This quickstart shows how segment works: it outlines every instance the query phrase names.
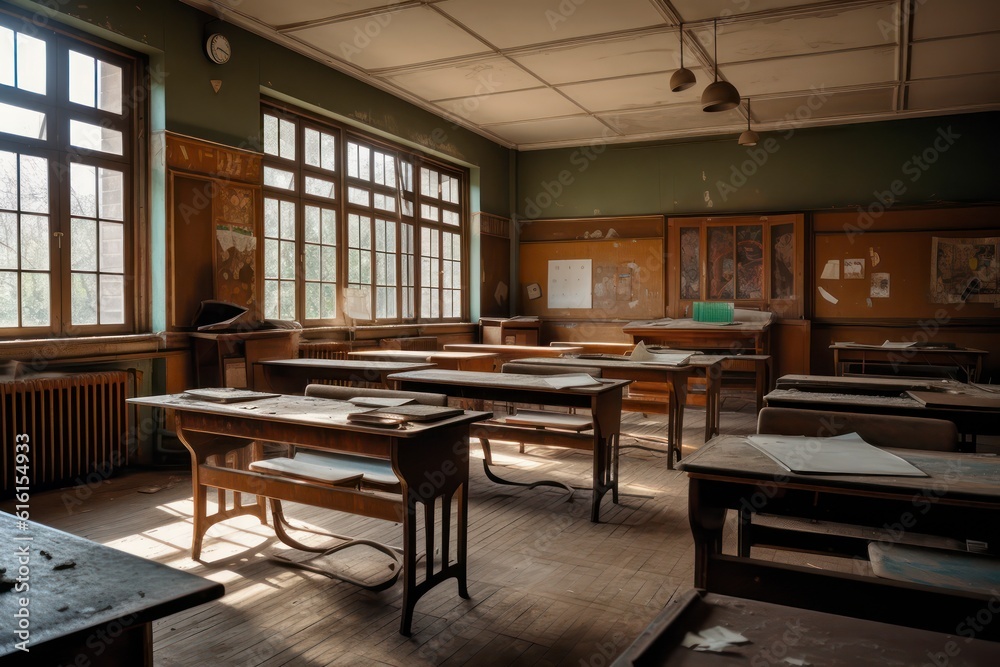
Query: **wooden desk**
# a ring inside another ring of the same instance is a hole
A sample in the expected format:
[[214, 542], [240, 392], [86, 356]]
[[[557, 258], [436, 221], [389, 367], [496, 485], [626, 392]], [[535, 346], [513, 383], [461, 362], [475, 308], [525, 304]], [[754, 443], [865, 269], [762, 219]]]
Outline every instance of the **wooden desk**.
[[192, 344], [196, 387], [215, 387], [254, 388], [257, 379], [253, 374], [256, 362], [268, 358], [288, 358], [294, 355], [295, 340], [301, 331], [282, 329], [266, 329], [237, 332], [189, 332]]
[[442, 369], [470, 371], [492, 371], [496, 365], [497, 355], [489, 352], [435, 351], [405, 350], [392, 350], [383, 349], [350, 352], [347, 357], [351, 360], [423, 363], [431, 363]]
[[770, 321], [744, 322], [728, 325], [721, 325], [696, 322], [691, 319], [675, 319], [656, 324], [644, 324], [629, 325], [623, 328], [623, 332], [632, 336], [636, 344], [641, 341], [648, 345], [653, 344], [683, 349], [710, 350], [732, 355], [742, 352], [764, 355], [770, 355]]
[[[285, 396], [228, 404], [186, 399], [182, 394], [128, 399], [134, 403], [169, 409], [174, 411], [177, 436], [191, 454], [194, 513], [192, 557], [198, 560], [205, 531], [216, 522], [248, 513], [267, 523], [263, 500], [268, 497], [299, 502], [403, 524], [403, 604], [400, 633], [409, 635], [415, 602], [426, 592], [446, 578], [457, 578], [460, 596], [467, 598], [468, 460], [469, 424], [488, 418], [488, 413], [468, 412], [460, 416], [426, 424], [410, 424], [404, 429], [368, 427], [348, 422], [345, 416], [360, 409], [350, 403], [322, 398]], [[247, 470], [245, 459], [234, 468], [225, 467], [225, 454], [251, 442], [258, 448], [258, 441], [285, 442], [303, 447], [343, 452], [390, 460], [402, 487], [402, 497], [331, 487]], [[426, 525], [434, 526], [435, 502], [441, 501], [443, 516], [450, 517], [453, 506], [457, 515], [454, 562], [450, 558], [450, 521], [441, 522], [440, 533], [428, 531], [425, 541], [425, 567], [423, 581], [417, 583], [417, 506], [422, 504]], [[225, 489], [257, 496], [257, 505], [237, 505], [207, 516], [206, 499], [208, 487], [219, 489], [219, 508], [226, 508]]]
[[887, 348], [876, 345], [865, 345], [853, 343], [834, 343], [829, 346], [834, 354], [834, 366], [836, 375], [863, 375], [868, 374], [893, 376], [902, 374], [901, 369], [906, 369], [906, 373], [920, 377], [921, 366], [956, 369], [959, 375], [958, 381], [977, 382], [981, 373], [983, 359], [990, 353], [982, 350], [967, 348], [927, 347]]
[[[1000, 435], [1000, 407], [971, 409], [925, 405], [913, 398], [894, 389], [884, 390], [869, 388], [863, 393], [852, 389], [846, 391], [783, 389], [777, 389], [765, 395], [765, 403], [769, 406], [845, 412], [855, 412], [909, 416], [949, 420], [955, 423], [967, 448], [974, 449], [977, 435]], [[978, 389], [971, 385], [966, 385], [969, 396], [986, 396], [995, 398], [997, 394]]]
[[910, 390], [925, 391], [939, 391], [944, 392], [966, 388], [971, 386], [954, 380], [938, 379], [909, 378], [903, 377], [893, 378], [870, 376], [830, 376], [789, 374], [778, 378], [775, 384], [776, 389], [799, 389], [807, 391], [825, 391], [849, 393], [883, 395], [900, 394]]
[[430, 368], [435, 365], [430, 363], [336, 359], [299, 358], [262, 361], [257, 363], [262, 367], [263, 390], [289, 394], [302, 393], [309, 382], [315, 380], [328, 380], [363, 385], [377, 385], [386, 386], [386, 376], [392, 373]]
[[531, 357], [558, 357], [564, 354], [580, 353], [583, 349], [579, 347], [562, 347], [519, 345], [494, 345], [463, 343], [444, 344], [445, 351], [458, 351], [470, 353], [477, 352], [495, 354], [497, 358], [494, 370], [499, 371], [504, 363]]
[[589, 410], [594, 422], [593, 435], [542, 430], [495, 423], [478, 423], [469, 430], [472, 436], [480, 438], [484, 445], [484, 468], [489, 475], [489, 439], [531, 442], [592, 452], [593, 460], [591, 521], [598, 523], [601, 499], [610, 489], [613, 502], [618, 503], [618, 448], [621, 420], [622, 393], [629, 381], [619, 380], [603, 380], [600, 385], [558, 389], [547, 383], [544, 376], [508, 373], [478, 373], [432, 369], [394, 374], [388, 377], [399, 389], [440, 393], [459, 398], [581, 408]]
[[[990, 592], [970, 593], [722, 554], [722, 534], [727, 510], [749, 509], [781, 516], [789, 516], [934, 535], [960, 540], [975, 539], [987, 542], [993, 552], [1000, 550], [1000, 459], [960, 453], [889, 449], [931, 476], [925, 477], [854, 475], [803, 475], [789, 472], [739, 436], [717, 436], [680, 465], [689, 476], [689, 518], [695, 543], [695, 586], [713, 592], [954, 634], [960, 621], [974, 615], [993, 599]], [[976, 636], [1000, 641], [1000, 625], [994, 624]], [[811, 549], [812, 534], [801, 532], [801, 547]]]
[[[0, 541], [5, 546], [0, 566], [7, 568], [3, 578], [16, 583], [20, 566], [28, 569], [26, 591], [6, 590], [0, 594], [0, 613], [3, 619], [3, 638], [0, 642], [0, 664], [136, 666], [153, 667], [153, 621], [224, 596], [224, 588], [221, 584], [33, 522], [21, 530], [14, 516], [0, 512]], [[20, 598], [27, 598], [27, 636], [17, 637]], [[26, 639], [29, 653], [17, 649], [16, 644]], [[25, 557], [17, 552], [22, 546], [29, 551]]]
[[[706, 422], [705, 437], [706, 441], [719, 431], [719, 381], [723, 356], [696, 355], [690, 358], [687, 366], [668, 366], [630, 361], [626, 358], [588, 357], [532, 358], [520, 359], [519, 363], [549, 366], [565, 366], [567, 372], [572, 372], [575, 367], [599, 367], [603, 378], [628, 380], [634, 383], [650, 383], [665, 390], [658, 393], [654, 399], [630, 399], [631, 391], [623, 399], [623, 410], [664, 413], [668, 415], [668, 468], [673, 470], [673, 455], [680, 461], [683, 432], [683, 407], [686, 403], [687, 383], [690, 376], [696, 373], [706, 378]], [[657, 401], [661, 396], [666, 402]]]
[[[953, 629], [948, 633], [940, 633], [784, 606], [695, 590], [674, 595], [662, 611], [614, 663], [612, 667], [673, 666], [710, 667], [716, 665], [787, 666], [784, 656], [812, 665], [879, 666], [890, 665], [988, 665], [996, 663], [1000, 648], [994, 643], [965, 637], [955, 638]], [[724, 654], [694, 651], [681, 645], [688, 632], [697, 632], [720, 625], [747, 638], [751, 643], [733, 647]]]

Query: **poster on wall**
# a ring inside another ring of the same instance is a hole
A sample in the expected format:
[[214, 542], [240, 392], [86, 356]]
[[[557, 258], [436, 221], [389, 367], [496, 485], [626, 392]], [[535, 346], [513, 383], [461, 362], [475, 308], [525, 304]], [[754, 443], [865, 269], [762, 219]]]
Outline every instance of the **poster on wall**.
[[710, 227], [707, 232], [708, 242], [708, 293], [706, 297], [710, 300], [733, 299], [735, 295], [734, 283], [735, 277], [734, 236], [734, 230], [732, 226], [718, 227]]
[[577, 259], [575, 260], [549, 260], [548, 265], [548, 309], [589, 309], [593, 307], [592, 265], [592, 259]]
[[794, 298], [794, 261], [795, 257], [794, 224], [773, 225], [770, 230], [771, 246], [771, 299], [789, 299]]
[[1000, 302], [1000, 289], [998, 285], [998, 246], [1000, 238], [954, 238], [932, 237], [930, 287], [933, 303], [985, 302]]
[[870, 293], [869, 298], [890, 298], [890, 274], [882, 272], [871, 272]]
[[855, 259], [843, 259], [843, 275], [844, 279], [864, 279], [865, 275], [865, 258], [857, 258]]
[[255, 298], [255, 261], [256, 241], [251, 228], [238, 225], [216, 224], [215, 282], [215, 298], [224, 301], [253, 309]]

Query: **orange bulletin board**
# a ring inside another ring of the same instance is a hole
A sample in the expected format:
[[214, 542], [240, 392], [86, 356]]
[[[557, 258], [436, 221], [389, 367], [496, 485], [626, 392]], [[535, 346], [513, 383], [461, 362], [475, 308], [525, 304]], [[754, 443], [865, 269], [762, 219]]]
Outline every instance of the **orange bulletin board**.
[[[944, 312], [949, 317], [994, 319], [1000, 317], [1000, 309], [991, 302], [939, 303], [931, 290], [932, 238], [1000, 238], [1000, 228], [956, 231], [937, 230], [868, 232], [862, 234], [832, 233], [815, 234], [813, 289], [814, 312], [817, 319], [836, 319], [937, 318]], [[874, 294], [884, 293], [887, 286], [888, 296], [873, 296], [872, 274], [888, 274], [888, 282], [878, 281]], [[821, 293], [821, 289], [838, 301], [835, 305]], [[861, 269], [863, 278], [853, 277]]]
[[[519, 249], [520, 310], [523, 314], [552, 318], [624, 319], [631, 320], [664, 317], [664, 266], [662, 238], [614, 238], [601, 240], [533, 242], [521, 242]], [[590, 259], [591, 273], [591, 308], [550, 308], [548, 290], [550, 261]]]

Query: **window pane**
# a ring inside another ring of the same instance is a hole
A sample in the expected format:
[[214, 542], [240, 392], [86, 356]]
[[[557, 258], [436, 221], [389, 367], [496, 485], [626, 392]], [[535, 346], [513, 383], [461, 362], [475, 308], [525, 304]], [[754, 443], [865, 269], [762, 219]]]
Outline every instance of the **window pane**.
[[12, 212], [0, 212], [0, 269], [11, 269], [16, 270], [18, 267], [17, 262], [18, 237], [17, 214]]
[[70, 215], [97, 217], [96, 167], [74, 163], [70, 167]]
[[70, 247], [71, 269], [75, 271], [97, 271], [97, 226], [95, 221], [75, 218], [71, 222], [71, 240]]
[[454, 226], [458, 226], [460, 222], [460, 217], [458, 213], [453, 211], [442, 209], [442, 223]]
[[100, 270], [104, 273], [122, 273], [124, 269], [124, 225], [120, 223], [100, 221]]
[[336, 255], [334, 246], [322, 246], [322, 269], [321, 280], [328, 282], [336, 281]]
[[274, 187], [289, 190], [295, 190], [294, 176], [294, 172], [274, 168], [265, 165], [263, 172], [265, 186]]
[[20, 155], [20, 207], [22, 211], [45, 213], [49, 212], [49, 187], [48, 160], [40, 157]]
[[295, 160], [295, 124], [289, 120], [279, 119], [279, 157], [291, 160]]
[[49, 267], [49, 220], [47, 216], [22, 215], [20, 228], [21, 254], [21, 270], [47, 271]]
[[321, 168], [333, 171], [336, 167], [336, 140], [334, 136], [326, 133], [322, 133], [321, 144]]
[[20, 89], [44, 95], [46, 91], [46, 45], [44, 41], [18, 32], [16, 45], [17, 55], [17, 85]]
[[280, 319], [295, 320], [295, 298], [294, 291], [295, 283], [292, 281], [281, 281], [279, 293], [280, 303]]
[[70, 143], [74, 146], [86, 149], [121, 155], [123, 151], [123, 136], [120, 131], [76, 120], [70, 120]]
[[393, 196], [389, 196], [379, 193], [374, 193], [374, 207], [377, 209], [390, 212], [395, 212], [396, 208], [396, 198]]
[[[0, 85], [15, 86], [14, 65], [15, 61], [14, 52], [14, 32], [7, 28], [0, 26]], [[6, 326], [1, 323], [0, 326]]]
[[307, 243], [319, 243], [321, 239], [320, 232], [320, 208], [316, 206], [306, 206], [304, 220], [304, 241]]
[[[117, 114], [122, 114], [122, 98], [123, 92], [122, 71], [120, 67], [98, 60], [98, 76], [97, 85], [98, 109]], [[102, 322], [107, 323], [102, 317]]]
[[69, 98], [71, 102], [90, 107], [95, 107], [96, 90], [95, 85], [95, 59], [74, 51], [69, 51]]
[[123, 212], [124, 176], [120, 171], [101, 168], [99, 172], [100, 192], [100, 217], [104, 219], [121, 221], [124, 219]]
[[327, 319], [336, 317], [336, 287], [334, 284], [324, 283], [321, 290], [321, 317]]
[[0, 151], [0, 209], [13, 210], [17, 209], [18, 194], [17, 179], [17, 154], [12, 152]]
[[271, 155], [278, 155], [278, 121], [277, 117], [271, 115], [265, 114], [263, 118], [263, 133], [264, 153]]
[[50, 276], [47, 272], [39, 273], [21, 273], [21, 325], [27, 327], [49, 326], [50, 322]]
[[350, 203], [362, 206], [370, 206], [370, 195], [369, 191], [362, 189], [353, 187], [349, 187], [348, 192], [348, 199]]
[[280, 237], [283, 239], [289, 239], [294, 240], [296, 236], [295, 231], [295, 207], [294, 203], [286, 201], [280, 201]]
[[0, 103], [0, 131], [24, 137], [43, 140], [47, 138], [46, 123], [46, 115], [42, 112], [27, 109], [3, 103]]
[[8, 271], [0, 271], [0, 328], [18, 327], [18, 311], [19, 301], [17, 287], [18, 289], [18, 277], [16, 272]]
[[327, 244], [336, 244], [336, 212], [330, 209], [323, 209], [322, 214], [322, 241]]
[[282, 279], [290, 280], [294, 280], [295, 276], [295, 243], [292, 241], [280, 241], [280, 269], [279, 274]]
[[265, 198], [264, 205], [264, 235], [272, 238], [278, 236], [279, 222], [279, 200], [272, 198]]
[[305, 301], [304, 303], [306, 319], [318, 319], [321, 317], [320, 288], [320, 283], [306, 283], [305, 288]]
[[304, 186], [305, 192], [310, 195], [328, 198], [333, 198], [335, 195], [335, 187], [334, 182], [309, 176], [306, 176]]
[[304, 154], [303, 159], [304, 163], [313, 166], [320, 166], [320, 132], [310, 128], [305, 128], [304, 133]]
[[124, 324], [124, 275], [100, 275], [100, 324]]
[[421, 218], [431, 221], [437, 221], [439, 209], [436, 207], [425, 204], [421, 204]]
[[266, 280], [264, 287], [264, 305], [265, 317], [269, 319], [279, 319], [278, 300], [278, 281], [274, 280]]
[[304, 278], [308, 281], [316, 281], [320, 280], [321, 274], [321, 250], [320, 246], [311, 244], [305, 244], [305, 261]]
[[72, 311], [71, 315], [73, 324], [80, 325], [93, 325], [98, 323], [97, 302], [98, 298], [97, 285], [97, 275], [88, 273], [73, 273], [71, 279], [72, 299]]
[[278, 277], [279, 255], [278, 242], [270, 239], [265, 239], [264, 248], [264, 277], [267, 279], [275, 279]]

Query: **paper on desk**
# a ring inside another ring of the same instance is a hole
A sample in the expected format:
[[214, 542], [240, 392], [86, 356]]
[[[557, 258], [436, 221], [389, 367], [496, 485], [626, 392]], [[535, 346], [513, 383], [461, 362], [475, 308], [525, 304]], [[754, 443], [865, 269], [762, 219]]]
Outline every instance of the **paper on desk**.
[[686, 364], [690, 356], [689, 352], [674, 351], [660, 352], [651, 352], [641, 340], [635, 347], [629, 357], [630, 361], [645, 363], [661, 364], [675, 366]]
[[793, 436], [759, 434], [747, 436], [748, 442], [788, 470], [797, 473], [908, 476], [929, 476], [901, 457], [865, 442], [856, 432], [833, 437]]
[[886, 340], [880, 347], [886, 348], [901, 349], [910, 347], [915, 345], [915, 341], [892, 341]]
[[697, 651], [723, 652], [738, 645], [750, 643], [745, 637], [722, 626], [715, 626], [696, 633], [687, 632], [681, 646]]
[[575, 373], [573, 374], [560, 374], [547, 376], [543, 377], [546, 383], [555, 388], [564, 388], [595, 385], [601, 384], [598, 380], [587, 374], [583, 373]]
[[395, 407], [415, 402], [411, 398], [388, 397], [364, 396], [357, 396], [347, 400], [354, 405], [365, 407]]

